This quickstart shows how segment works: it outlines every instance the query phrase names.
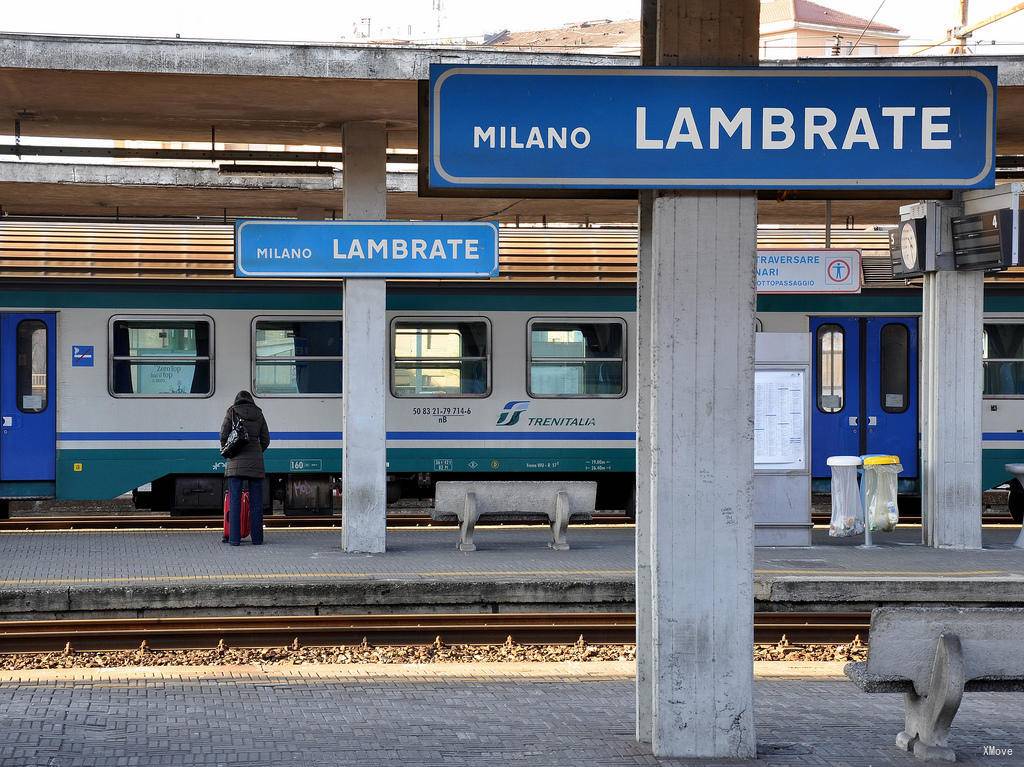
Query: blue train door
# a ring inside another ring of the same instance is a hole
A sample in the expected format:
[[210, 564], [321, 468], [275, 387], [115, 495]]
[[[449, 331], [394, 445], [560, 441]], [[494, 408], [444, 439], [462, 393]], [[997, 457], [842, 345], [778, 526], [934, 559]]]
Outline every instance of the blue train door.
[[0, 481], [51, 481], [55, 478], [56, 413], [56, 316], [51, 313], [0, 313]]
[[826, 480], [831, 474], [825, 460], [832, 455], [859, 455], [869, 453], [898, 454], [904, 468], [901, 478], [916, 478], [919, 474], [918, 433], [918, 320], [914, 318], [875, 318], [819, 317], [811, 319], [810, 327], [814, 341], [814, 408], [812, 418], [812, 477]]
[[825, 460], [832, 455], [861, 455], [861, 434], [860, 327], [858, 318], [835, 318], [811, 318], [811, 331], [814, 342], [813, 367], [814, 390], [812, 424], [812, 478], [827, 478], [831, 474]]
[[918, 320], [914, 318], [869, 318], [865, 325], [865, 376], [866, 453], [881, 453], [899, 455], [903, 467], [902, 478], [917, 478], [919, 473], [918, 438]]

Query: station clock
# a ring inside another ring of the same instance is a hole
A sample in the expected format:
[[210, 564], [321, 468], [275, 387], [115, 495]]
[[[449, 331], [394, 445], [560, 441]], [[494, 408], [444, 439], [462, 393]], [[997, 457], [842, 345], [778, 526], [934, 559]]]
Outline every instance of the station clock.
[[902, 221], [891, 235], [890, 245], [893, 270], [893, 276], [897, 278], [919, 276], [925, 272], [926, 218], [916, 218]]

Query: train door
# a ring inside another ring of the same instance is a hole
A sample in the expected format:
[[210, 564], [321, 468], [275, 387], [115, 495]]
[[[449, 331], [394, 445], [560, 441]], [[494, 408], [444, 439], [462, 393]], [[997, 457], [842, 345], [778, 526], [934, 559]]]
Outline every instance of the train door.
[[55, 476], [56, 414], [56, 316], [52, 313], [0, 313], [0, 481], [53, 481]]
[[919, 475], [918, 466], [918, 322], [917, 318], [869, 318], [864, 325], [865, 362], [864, 385], [865, 435], [865, 453], [878, 453], [899, 455], [903, 467], [902, 478], [915, 478]]
[[825, 460], [832, 455], [860, 455], [870, 453], [887, 453], [899, 455], [904, 468], [901, 478], [916, 478], [919, 473], [918, 435], [918, 320], [914, 318], [876, 318], [816, 317], [810, 323], [815, 346], [814, 365], [815, 404], [812, 417], [812, 477], [824, 480], [831, 475]]
[[824, 478], [831, 475], [826, 462], [828, 457], [834, 455], [861, 455], [861, 401], [859, 367], [860, 351], [860, 331], [859, 320], [855, 318], [814, 318], [811, 322], [811, 330], [814, 341], [813, 375], [814, 387], [812, 426], [812, 477]]

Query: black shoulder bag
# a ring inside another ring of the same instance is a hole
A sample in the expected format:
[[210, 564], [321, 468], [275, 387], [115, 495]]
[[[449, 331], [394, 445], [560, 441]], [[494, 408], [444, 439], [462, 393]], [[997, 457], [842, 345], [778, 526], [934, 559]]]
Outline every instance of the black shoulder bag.
[[229, 459], [237, 456], [248, 443], [250, 439], [248, 432], [242, 419], [238, 417], [232, 409], [231, 413], [232, 421], [232, 427], [220, 451], [221, 455], [225, 458]]

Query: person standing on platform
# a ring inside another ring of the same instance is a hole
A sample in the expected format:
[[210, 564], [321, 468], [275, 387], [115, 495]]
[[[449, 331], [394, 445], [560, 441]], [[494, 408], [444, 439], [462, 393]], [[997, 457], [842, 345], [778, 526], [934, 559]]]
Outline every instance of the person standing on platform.
[[223, 448], [237, 423], [241, 425], [247, 438], [239, 450], [226, 461], [225, 475], [228, 483], [229, 507], [229, 534], [226, 541], [235, 546], [240, 545], [241, 533], [241, 501], [243, 482], [248, 485], [251, 534], [252, 545], [261, 545], [263, 541], [263, 489], [265, 473], [263, 454], [270, 444], [269, 430], [262, 410], [256, 405], [250, 392], [244, 390], [237, 393], [232, 405], [228, 407], [220, 431], [220, 443]]

